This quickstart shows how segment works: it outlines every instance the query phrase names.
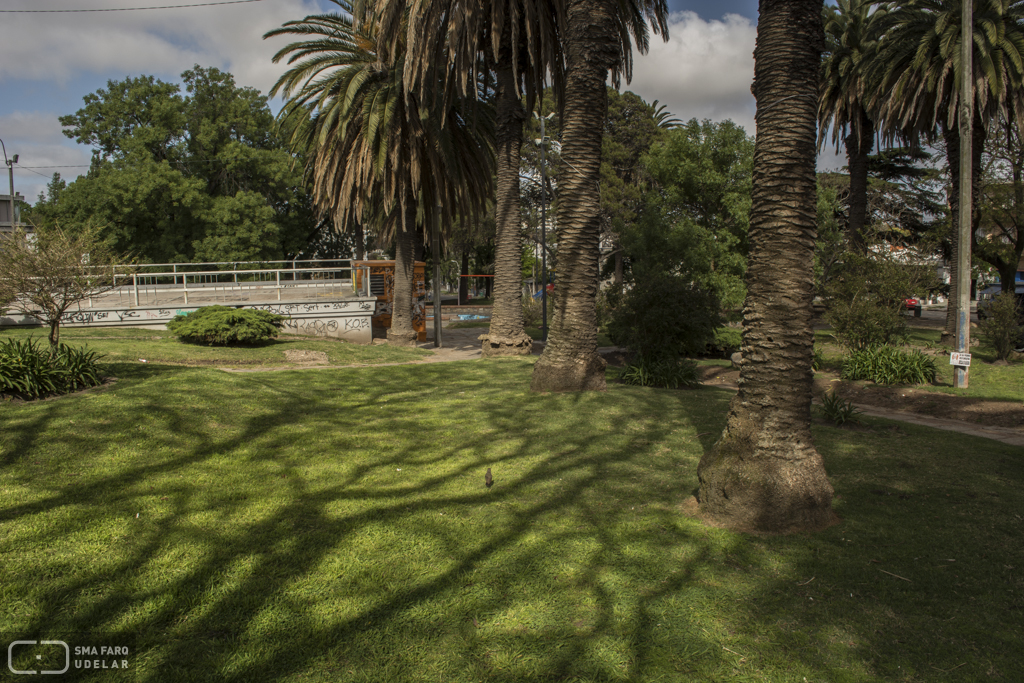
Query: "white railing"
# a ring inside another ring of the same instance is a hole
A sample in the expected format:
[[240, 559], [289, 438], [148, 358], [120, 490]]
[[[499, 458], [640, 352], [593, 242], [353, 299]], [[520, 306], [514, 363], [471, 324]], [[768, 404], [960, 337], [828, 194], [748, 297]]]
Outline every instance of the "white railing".
[[215, 262], [205, 263], [124, 265], [113, 267], [114, 292], [122, 303], [127, 295], [130, 305], [139, 306], [141, 297], [151, 304], [181, 296], [185, 305], [189, 304], [189, 296], [211, 296], [227, 298], [233, 294], [247, 293], [255, 296], [276, 295], [277, 300], [282, 300], [282, 292], [294, 291], [309, 294], [312, 289], [344, 295], [369, 295], [369, 269], [366, 265], [357, 268], [363, 271], [360, 286], [357, 290], [356, 268], [349, 259], [341, 260], [308, 260], [257, 262]]

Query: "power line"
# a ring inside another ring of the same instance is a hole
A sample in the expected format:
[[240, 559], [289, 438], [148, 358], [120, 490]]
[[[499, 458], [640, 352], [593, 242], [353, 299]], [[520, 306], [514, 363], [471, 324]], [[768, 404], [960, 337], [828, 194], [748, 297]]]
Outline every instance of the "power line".
[[223, 0], [223, 1], [182, 5], [164, 6], [122, 8], [90, 9], [34, 10], [0, 10], [0, 13], [68, 13], [101, 12], [138, 11], [190, 8], [260, 2], [264, 0]]

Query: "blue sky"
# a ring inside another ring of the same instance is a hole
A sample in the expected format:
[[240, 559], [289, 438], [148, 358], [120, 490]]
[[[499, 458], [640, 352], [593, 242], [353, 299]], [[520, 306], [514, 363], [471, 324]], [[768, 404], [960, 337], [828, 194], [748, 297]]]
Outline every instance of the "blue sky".
[[[105, 86], [108, 80], [148, 74], [177, 83], [182, 72], [196, 64], [229, 70], [241, 85], [254, 86], [265, 93], [284, 69], [269, 59], [286, 41], [262, 41], [262, 34], [286, 21], [335, 7], [321, 0], [264, 0], [245, 4], [170, 10], [43, 14], [0, 14], [5, 36], [0, 46], [0, 134], [8, 153], [21, 155], [15, 171], [15, 189], [33, 202], [55, 170], [69, 181], [87, 169], [91, 150], [63, 137], [57, 117], [80, 109], [83, 96]], [[632, 83], [623, 87], [666, 105], [678, 118], [732, 119], [753, 133], [753, 100], [749, 92], [757, 8], [756, 0], [669, 0], [671, 19], [669, 43], [653, 38], [649, 55], [636, 56]], [[0, 10], [119, 8], [193, 3], [201, 0], [2, 0]]]

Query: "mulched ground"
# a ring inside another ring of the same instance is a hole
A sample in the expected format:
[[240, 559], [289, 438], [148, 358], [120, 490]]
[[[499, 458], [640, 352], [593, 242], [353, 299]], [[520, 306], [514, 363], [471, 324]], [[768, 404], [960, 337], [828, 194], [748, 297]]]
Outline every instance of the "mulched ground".
[[[861, 381], [854, 382], [839, 380], [837, 373], [817, 372], [814, 379], [814, 397], [820, 400], [824, 393], [834, 389], [843, 399], [892, 411], [921, 414], [939, 418], [993, 426], [1024, 430], [1024, 401], [1000, 401], [949, 394], [912, 387], [903, 386], [887, 387]], [[731, 368], [715, 367], [704, 367], [704, 383], [711, 386], [735, 386], [739, 377], [739, 371]]]

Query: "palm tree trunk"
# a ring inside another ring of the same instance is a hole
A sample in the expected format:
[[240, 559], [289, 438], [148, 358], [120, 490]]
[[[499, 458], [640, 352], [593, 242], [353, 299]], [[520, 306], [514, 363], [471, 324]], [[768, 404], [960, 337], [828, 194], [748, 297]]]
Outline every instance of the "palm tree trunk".
[[[522, 303], [522, 247], [519, 208], [519, 169], [524, 113], [516, 90], [510, 50], [505, 50], [510, 53], [496, 67], [497, 100], [496, 219], [496, 239], [493, 314], [488, 332], [480, 336], [483, 356], [529, 355], [532, 350], [532, 339], [524, 330]], [[510, 27], [507, 32], [511, 41]]]
[[739, 393], [733, 398], [727, 425], [718, 443], [703, 456], [698, 467], [700, 510], [711, 522], [734, 529], [781, 533], [824, 529], [837, 519], [831, 509], [833, 490], [810, 434], [812, 344], [811, 307], [814, 286], [813, 259], [816, 230], [816, 108], [819, 58], [824, 42], [821, 18], [822, 0], [761, 0], [755, 58], [756, 138], [754, 158], [750, 246]]
[[850, 178], [849, 219], [847, 230], [847, 240], [851, 250], [862, 255], [866, 253], [866, 239], [864, 233], [867, 215], [867, 193], [868, 159], [874, 144], [874, 124], [862, 107], [858, 107], [859, 111], [859, 118], [844, 141], [847, 149]]
[[559, 261], [556, 301], [546, 348], [534, 368], [531, 386], [532, 391], [605, 390], [605, 362], [597, 352], [597, 328], [596, 299], [598, 280], [600, 226], [600, 204], [599, 181], [602, 139], [607, 111], [606, 83], [609, 69], [618, 61], [615, 0], [569, 0], [567, 17], [565, 99], [562, 132], [563, 170], [560, 175], [557, 213]]
[[387, 337], [391, 344], [403, 346], [415, 345], [417, 334], [413, 326], [413, 317], [412, 304], [414, 281], [414, 244], [418, 235], [415, 224], [416, 210], [414, 204], [410, 201], [406, 208], [406, 221], [395, 228], [396, 251], [391, 324]]

